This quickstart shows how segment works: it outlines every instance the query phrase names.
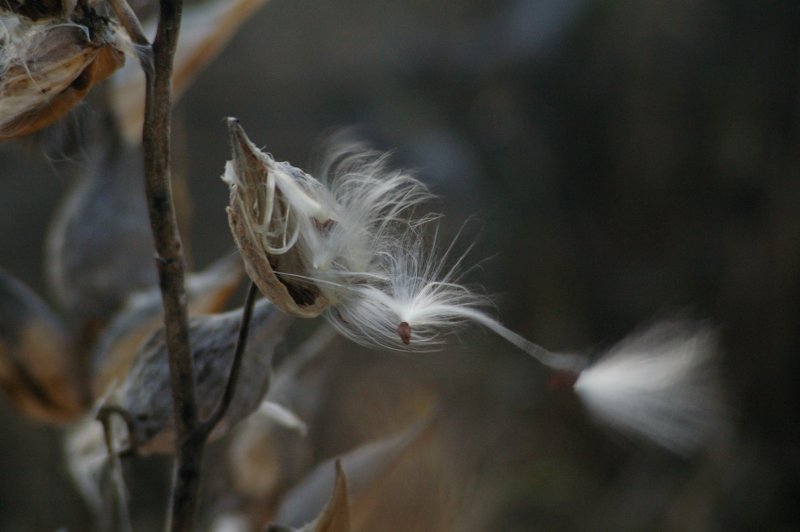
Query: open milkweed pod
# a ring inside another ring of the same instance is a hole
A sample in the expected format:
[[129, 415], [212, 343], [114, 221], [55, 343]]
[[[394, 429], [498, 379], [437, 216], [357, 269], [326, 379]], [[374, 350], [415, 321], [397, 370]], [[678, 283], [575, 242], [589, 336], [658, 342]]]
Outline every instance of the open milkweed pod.
[[53, 19], [43, 23], [33, 23], [13, 17], [2, 17], [0, 29], [0, 140], [19, 137], [33, 133], [51, 124], [62, 117], [84, 98], [92, 86], [106, 78], [125, 62], [123, 48], [129, 45], [115, 24], [97, 14], [90, 8], [76, 9], [70, 19]]
[[311, 318], [319, 315], [328, 307], [328, 301], [313, 283], [306, 281], [279, 277], [275, 271], [287, 273], [303, 273], [305, 269], [298, 247], [291, 245], [291, 233], [297, 231], [297, 213], [292, 210], [299, 203], [313, 204], [314, 200], [306, 195], [300, 186], [294, 185], [295, 198], [288, 198], [275, 183], [275, 162], [259, 150], [249, 139], [237, 119], [229, 118], [228, 123], [233, 159], [227, 162], [223, 179], [230, 187], [230, 205], [227, 209], [230, 227], [235, 241], [244, 261], [246, 271], [262, 293], [284, 312], [301, 318]]

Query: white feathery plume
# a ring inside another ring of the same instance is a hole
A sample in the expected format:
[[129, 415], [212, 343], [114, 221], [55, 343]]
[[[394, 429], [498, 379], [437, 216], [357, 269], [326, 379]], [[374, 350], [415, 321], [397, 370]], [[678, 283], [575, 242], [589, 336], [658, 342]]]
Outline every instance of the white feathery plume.
[[592, 366], [585, 356], [550, 352], [505, 327], [487, 311], [491, 306], [488, 298], [462, 285], [466, 252], [449, 266], [453, 243], [441, 254], [437, 252], [438, 228], [433, 229], [433, 237], [427, 245], [424, 233], [436, 226], [437, 215], [415, 217], [414, 208], [431, 196], [425, 187], [410, 175], [385, 170], [385, 158], [351, 143], [331, 152], [319, 180], [288, 164], [278, 162], [252, 145], [235, 119], [230, 119], [235, 158], [227, 164], [224, 179], [232, 187], [232, 206], [244, 221], [248, 247], [254, 240], [266, 255], [249, 255], [250, 259], [268, 263], [266, 270], [283, 284], [308, 287], [320, 294], [313, 316], [322, 311], [341, 334], [362, 345], [402, 350], [431, 351], [441, 347], [448, 337], [472, 321], [489, 329], [553, 370], [575, 390], [593, 414], [610, 425], [642, 436], [677, 452], [687, 453], [701, 445], [724, 421], [719, 389], [713, 369], [713, 334], [676, 323], [662, 324], [624, 340]]
[[[312, 285], [328, 302], [327, 316], [342, 334], [363, 345], [396, 349], [432, 350], [442, 345], [449, 334], [469, 322], [480, 323], [551, 368], [578, 371], [587, 364], [583, 357], [552, 353], [514, 333], [481, 309], [490, 305], [488, 299], [459, 283], [465, 253], [449, 269], [446, 265], [452, 250], [452, 243], [442, 257], [436, 253], [437, 235], [427, 247], [423, 233], [439, 215], [414, 216], [414, 208], [432, 197], [423, 183], [403, 172], [386, 170], [386, 156], [366, 149], [362, 144], [342, 142], [341, 136], [331, 141], [319, 180], [285, 162], [278, 162], [252, 144], [236, 119], [228, 119], [235, 159], [227, 163], [223, 179], [232, 188], [232, 207], [242, 214], [248, 242], [257, 242], [267, 255], [256, 259], [269, 262], [270, 269], [282, 282]], [[261, 169], [253, 172], [254, 160]]]
[[460, 270], [470, 250], [460, 256], [451, 267], [446, 267], [455, 239], [440, 257], [436, 251], [438, 229], [430, 246], [426, 246], [419, 227], [410, 227], [402, 237], [394, 239], [389, 247], [380, 252], [380, 273], [368, 282], [350, 287], [349, 295], [327, 312], [327, 316], [342, 334], [362, 345], [408, 350], [431, 350], [441, 346], [451, 333], [471, 322], [483, 325], [550, 368], [577, 372], [589, 362], [581, 356], [551, 352], [508, 329], [484, 310], [491, 305], [489, 299], [484, 295], [474, 292], [459, 282], [464, 273]]
[[724, 426], [725, 415], [715, 358], [716, 350], [714, 334], [706, 329], [694, 327], [678, 322], [664, 322], [622, 340], [597, 362], [580, 373], [573, 387], [591, 413], [604, 422], [627, 432], [639, 435], [680, 454], [687, 454], [697, 449]]

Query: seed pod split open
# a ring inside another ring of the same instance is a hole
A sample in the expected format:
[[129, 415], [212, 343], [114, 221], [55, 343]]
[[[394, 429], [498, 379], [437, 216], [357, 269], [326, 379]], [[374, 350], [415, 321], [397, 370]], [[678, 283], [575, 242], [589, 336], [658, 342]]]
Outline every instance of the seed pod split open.
[[[297, 247], [287, 250], [287, 236], [295, 231], [292, 208], [281, 188], [276, 185], [274, 161], [259, 150], [249, 139], [237, 119], [228, 119], [228, 123], [233, 159], [227, 163], [224, 179], [230, 186], [230, 205], [227, 210], [232, 233], [242, 256], [248, 274], [264, 295], [283, 311], [298, 317], [308, 318], [315, 317], [322, 313], [328, 305], [328, 301], [313, 283], [282, 277], [275, 271], [291, 273], [304, 271], [302, 260]], [[297, 194], [303, 194], [298, 187]]]
[[128, 44], [116, 24], [90, 10], [75, 10], [70, 19], [54, 19], [39, 23], [33, 23], [24, 19], [3, 17], [0, 32], [0, 140], [25, 136], [46, 127], [62, 117], [84, 98], [92, 86], [108, 77], [125, 62], [123, 50]]

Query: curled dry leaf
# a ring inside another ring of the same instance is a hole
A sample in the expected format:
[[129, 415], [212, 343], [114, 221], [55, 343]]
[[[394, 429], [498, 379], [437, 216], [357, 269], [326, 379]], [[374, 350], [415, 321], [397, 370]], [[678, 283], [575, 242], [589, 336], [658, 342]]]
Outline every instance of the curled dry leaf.
[[[312, 520], [324, 515], [329, 495], [335, 488], [337, 480], [333, 473], [333, 462], [341, 461], [344, 470], [348, 472], [349, 495], [348, 508], [348, 521], [356, 529], [360, 529], [358, 524], [382, 489], [384, 481], [390, 476], [394, 469], [430, 444], [438, 429], [437, 419], [435, 415], [417, 422], [399, 434], [367, 443], [335, 459], [325, 461], [315, 468], [291, 490], [287, 493], [276, 513], [275, 522], [288, 527], [300, 527]], [[350, 530], [348, 529], [330, 528], [321, 530]], [[315, 528], [310, 529], [300, 528], [300, 530], [319, 530]]]
[[279, 525], [272, 525], [267, 528], [267, 532], [351, 532], [350, 504], [347, 479], [340, 459], [335, 459], [335, 478], [332, 492], [326, 505], [314, 520], [299, 528], [291, 528]]
[[318, 316], [327, 308], [328, 302], [315, 285], [303, 280], [290, 279], [277, 275], [276, 271], [290, 274], [305, 271], [297, 247], [281, 253], [273, 253], [272, 249], [286, 248], [286, 224], [290, 223], [289, 204], [275, 183], [269, 160], [249, 139], [237, 119], [229, 119], [228, 123], [233, 159], [227, 163], [224, 179], [230, 184], [230, 205], [227, 210], [231, 230], [244, 262], [247, 273], [265, 296], [283, 311], [298, 317], [309, 318]]
[[3, 18], [0, 30], [0, 140], [25, 136], [46, 127], [62, 117], [84, 98], [92, 86], [103, 80], [125, 63], [123, 50], [128, 44], [114, 23], [98, 15], [90, 8], [79, 8], [67, 19], [55, 19], [42, 23], [32, 23], [23, 19]]

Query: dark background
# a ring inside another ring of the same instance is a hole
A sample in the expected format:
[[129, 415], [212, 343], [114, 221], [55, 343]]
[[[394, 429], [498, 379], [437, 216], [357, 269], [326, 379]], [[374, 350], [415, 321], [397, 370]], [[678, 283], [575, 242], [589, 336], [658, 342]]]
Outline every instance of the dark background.
[[[439, 194], [447, 232], [453, 235], [471, 215], [465, 240], [478, 239], [473, 258], [491, 257], [469, 278], [495, 296], [503, 323], [552, 349], [600, 349], [655, 318], [680, 314], [709, 322], [720, 330], [724, 371], [734, 413], [732, 434], [708, 453], [685, 460], [596, 429], [572, 399], [542, 392], [544, 375], [525, 355], [481, 332], [461, 335], [470, 347], [442, 354], [408, 357], [367, 353], [340, 342], [342, 382], [383, 371], [394, 384], [382, 391], [386, 408], [400, 403], [417, 376], [436, 384], [451, 407], [463, 470], [479, 490], [488, 516], [469, 530], [607, 529], [792, 530], [799, 529], [800, 438], [798, 408], [800, 288], [800, 3], [793, 1], [604, 1], [574, 0], [343, 1], [271, 0], [177, 104], [176, 115], [194, 207], [190, 242], [195, 263], [203, 266], [232, 246], [224, 212], [228, 189], [218, 178], [229, 155], [223, 117], [238, 116], [253, 140], [281, 159], [303, 166], [326, 131], [354, 124], [377, 148], [395, 150], [395, 164], [412, 169]], [[51, 214], [83, 163], [80, 152], [63, 157], [24, 143], [0, 144], [0, 264], [47, 297], [42, 248]], [[29, 423], [0, 400], [0, 530], [47, 530], [65, 524], [79, 531], [86, 516], [60, 465], [59, 430]], [[322, 454], [340, 452], [359, 438], [332, 437]], [[335, 423], [347, 426], [347, 407]]]

